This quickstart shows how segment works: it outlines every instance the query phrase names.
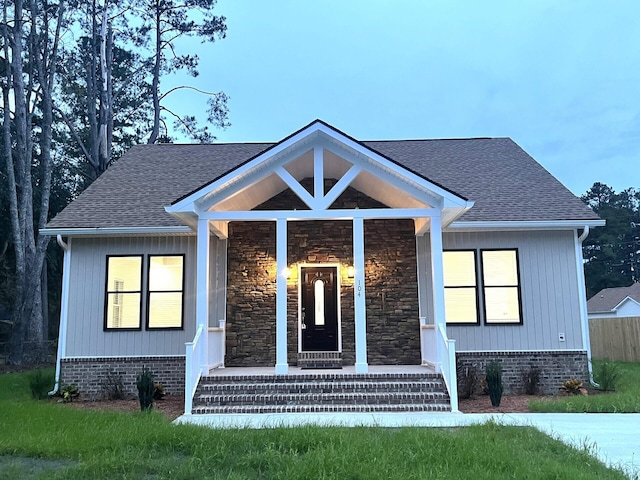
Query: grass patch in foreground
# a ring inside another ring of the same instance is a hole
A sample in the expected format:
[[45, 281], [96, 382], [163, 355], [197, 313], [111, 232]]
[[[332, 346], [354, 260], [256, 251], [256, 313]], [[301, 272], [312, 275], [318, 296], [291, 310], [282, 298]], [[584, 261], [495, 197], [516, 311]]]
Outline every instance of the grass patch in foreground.
[[640, 413], [640, 362], [613, 362], [618, 365], [620, 376], [616, 383], [616, 391], [599, 393], [586, 396], [578, 396], [560, 397], [549, 400], [533, 400], [529, 402], [529, 411], [534, 412], [577, 413]]
[[[440, 479], [457, 478], [490, 479], [533, 478], [578, 479], [624, 479], [622, 471], [609, 469], [589, 455], [588, 449], [574, 449], [529, 427], [508, 427], [492, 424], [453, 429], [433, 428], [335, 428], [307, 427], [258, 430], [241, 429], [217, 430], [185, 425], [174, 426], [158, 414], [78, 411], [67, 405], [34, 401], [15, 392], [0, 399], [0, 417], [4, 426], [0, 431], [0, 457], [8, 470], [0, 469], [0, 478], [34, 478], [59, 479], [77, 478], [110, 479], [138, 478], [151, 479], [185, 479], [192, 478], [235, 479], [269, 478], [296, 479], [322, 478], [351, 479]], [[8, 376], [0, 376], [0, 392], [10, 385], [21, 384]]]

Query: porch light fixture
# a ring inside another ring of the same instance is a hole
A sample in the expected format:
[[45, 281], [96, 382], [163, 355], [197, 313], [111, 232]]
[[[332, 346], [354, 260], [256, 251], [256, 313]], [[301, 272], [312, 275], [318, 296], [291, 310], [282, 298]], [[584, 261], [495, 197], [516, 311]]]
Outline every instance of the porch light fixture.
[[354, 278], [355, 274], [355, 270], [353, 266], [348, 266], [347, 269], [347, 274], [348, 278]]
[[283, 271], [283, 277], [284, 275], [287, 279], [291, 278], [292, 273], [292, 269], [288, 267], [286, 267]]

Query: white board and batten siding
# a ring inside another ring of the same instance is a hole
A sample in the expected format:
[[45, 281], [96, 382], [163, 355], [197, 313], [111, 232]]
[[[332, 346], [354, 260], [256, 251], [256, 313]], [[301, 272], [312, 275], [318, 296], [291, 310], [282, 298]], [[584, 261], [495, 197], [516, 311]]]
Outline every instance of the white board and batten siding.
[[[456, 340], [456, 351], [524, 351], [547, 350], [583, 350], [580, 311], [580, 301], [576, 268], [574, 234], [570, 231], [503, 232], [444, 232], [443, 237], [443, 249], [476, 249], [480, 258], [480, 249], [518, 249], [523, 324], [519, 325], [485, 325], [482, 312], [481, 280], [478, 289], [481, 301], [479, 307], [480, 325], [446, 325], [449, 338]], [[418, 237], [418, 249], [419, 261], [424, 263], [426, 272], [430, 272], [429, 235]], [[427, 323], [433, 316], [433, 310], [430, 275], [426, 275], [422, 294], [426, 296], [425, 301]], [[560, 341], [560, 334], [564, 334], [565, 341]], [[478, 260], [478, 279], [481, 274]]]
[[[164, 236], [154, 237], [75, 238], [72, 243], [70, 273], [69, 303], [66, 350], [62, 355], [66, 358], [91, 357], [166, 356], [185, 355], [185, 342], [192, 341], [195, 333], [196, 249], [196, 236]], [[146, 271], [143, 277], [141, 327], [139, 331], [104, 331], [106, 259], [108, 255], [150, 255], [184, 254], [184, 291], [183, 330], [146, 330]], [[224, 319], [224, 285], [226, 274], [226, 242], [211, 236], [211, 287], [210, 325], [217, 326], [220, 319]]]

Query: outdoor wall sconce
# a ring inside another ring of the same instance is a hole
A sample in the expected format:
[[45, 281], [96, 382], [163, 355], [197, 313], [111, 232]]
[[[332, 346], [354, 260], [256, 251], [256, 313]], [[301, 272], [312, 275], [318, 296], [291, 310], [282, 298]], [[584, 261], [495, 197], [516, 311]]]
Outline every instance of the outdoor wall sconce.
[[354, 278], [355, 274], [355, 270], [353, 266], [348, 266], [347, 269], [347, 274], [348, 278]]
[[283, 275], [286, 277], [284, 278], [290, 279], [292, 274], [292, 269], [288, 267], [286, 267], [283, 272]]

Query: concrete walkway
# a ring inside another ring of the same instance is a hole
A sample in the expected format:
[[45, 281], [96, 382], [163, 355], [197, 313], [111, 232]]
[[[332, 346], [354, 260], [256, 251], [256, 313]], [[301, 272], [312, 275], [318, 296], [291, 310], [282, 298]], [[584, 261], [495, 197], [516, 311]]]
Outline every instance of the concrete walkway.
[[182, 415], [174, 423], [189, 423], [218, 428], [236, 428], [241, 427], [260, 428], [286, 427], [312, 424], [326, 426], [372, 426], [389, 427], [410, 426], [433, 427], [453, 427], [482, 423], [492, 420], [505, 425], [532, 426], [547, 434], [568, 444], [580, 448], [587, 445], [592, 449], [599, 459], [608, 465], [622, 467], [631, 477], [640, 476], [640, 414], [558, 414], [554, 413], [488, 414], [435, 413], [368, 413], [284, 414]]

